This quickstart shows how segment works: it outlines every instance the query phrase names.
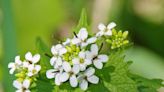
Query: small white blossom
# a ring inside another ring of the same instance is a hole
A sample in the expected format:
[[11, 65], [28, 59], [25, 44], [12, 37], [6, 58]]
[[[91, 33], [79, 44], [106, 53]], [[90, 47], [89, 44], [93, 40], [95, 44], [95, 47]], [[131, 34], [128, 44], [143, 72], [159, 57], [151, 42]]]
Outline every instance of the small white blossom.
[[63, 65], [63, 69], [66, 71], [62, 73], [60, 77], [60, 80], [63, 82], [67, 81], [69, 79], [70, 84], [72, 87], [76, 87], [78, 85], [78, 81], [76, 75], [77, 74], [79, 73], [80, 69], [79, 70], [79, 65], [73, 65], [73, 67], [71, 67], [71, 66], [68, 62], [64, 62]]
[[54, 56], [50, 59], [50, 63], [53, 67], [54, 66], [55, 69], [60, 67], [61, 65], [62, 67], [63, 60], [62, 62], [62, 57], [58, 56], [54, 57]]
[[26, 79], [22, 82], [21, 82], [17, 80], [14, 81], [13, 84], [14, 87], [17, 88], [16, 92], [32, 92], [29, 90], [30, 84], [30, 80]]
[[39, 65], [35, 65], [31, 64], [30, 66], [29, 64], [28, 71], [27, 75], [30, 77], [31, 77], [38, 74], [38, 73], [41, 69], [41, 66]]
[[67, 51], [67, 50], [62, 44], [58, 44], [54, 46], [52, 46], [51, 51], [54, 56], [60, 56], [66, 53]]
[[78, 34], [77, 33], [77, 38], [76, 36], [73, 38], [71, 42], [73, 43], [71, 44], [77, 44], [81, 46], [82, 47], [84, 47], [88, 45], [89, 44], [96, 42], [97, 38], [96, 37], [92, 37], [88, 39], [87, 40], [88, 36], [88, 33], [86, 28], [81, 28]]
[[88, 86], [88, 82], [92, 83], [93, 84], [98, 84], [99, 80], [99, 78], [98, 77], [94, 75], [95, 71], [96, 70], [92, 67], [89, 67], [84, 73], [78, 76], [79, 85], [82, 90], [87, 90]]
[[99, 56], [98, 51], [98, 46], [96, 44], [92, 44], [91, 46], [91, 50], [87, 56], [87, 58], [91, 59], [95, 67], [99, 69], [102, 69], [103, 65], [103, 63], [104, 63], [108, 61], [108, 56], [104, 54], [100, 54]]
[[31, 52], [27, 52], [25, 55], [25, 59], [26, 59], [23, 63], [23, 67], [28, 68], [28, 67], [30, 64], [34, 64], [38, 63], [40, 59], [40, 55], [38, 54], [32, 55], [32, 53]]
[[112, 29], [117, 25], [113, 22], [111, 22], [111, 23], [107, 25], [107, 27], [103, 24], [102, 23], [98, 25], [98, 29], [100, 30], [96, 35], [96, 37], [99, 37], [104, 35], [109, 36], [113, 35], [112, 34]]
[[20, 68], [22, 64], [22, 61], [20, 60], [20, 56], [16, 56], [15, 58], [15, 62], [12, 62], [8, 64], [8, 68], [10, 68], [10, 69], [9, 73], [12, 74], [13, 74], [15, 70]]
[[51, 69], [46, 72], [46, 75], [48, 79], [52, 79], [55, 78], [55, 84], [58, 85], [59, 85], [63, 82], [60, 81], [60, 77], [63, 71], [63, 70], [62, 66], [61, 68], [55, 69]]
[[84, 52], [85, 51], [81, 51], [80, 53], [79, 51], [79, 54], [77, 58], [75, 58], [72, 60], [73, 64], [75, 64], [79, 65], [81, 71], [84, 71], [85, 70], [87, 66], [91, 64], [91, 60], [89, 59], [87, 59], [87, 55], [88, 51]]

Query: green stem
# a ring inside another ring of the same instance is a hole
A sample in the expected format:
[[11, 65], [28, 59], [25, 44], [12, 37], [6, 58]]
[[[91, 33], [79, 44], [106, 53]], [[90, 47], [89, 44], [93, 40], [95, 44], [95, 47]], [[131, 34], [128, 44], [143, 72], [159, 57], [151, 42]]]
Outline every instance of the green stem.
[[4, 39], [3, 44], [4, 45], [3, 48], [4, 46], [3, 52], [4, 50], [3, 56], [4, 54], [3, 63], [3, 75], [4, 75], [3, 79], [5, 92], [14, 92], [13, 85], [12, 86], [13, 82], [12, 84], [13, 80], [13, 76], [12, 78], [13, 75], [9, 75], [9, 71], [8, 73], [9, 70], [7, 66], [9, 62], [13, 61], [14, 59], [14, 57], [16, 53], [16, 41], [14, 28], [13, 23], [11, 5], [12, 7], [11, 2], [11, 0], [2, 0], [2, 5], [4, 16], [4, 21], [2, 33], [3, 35], [3, 41]]

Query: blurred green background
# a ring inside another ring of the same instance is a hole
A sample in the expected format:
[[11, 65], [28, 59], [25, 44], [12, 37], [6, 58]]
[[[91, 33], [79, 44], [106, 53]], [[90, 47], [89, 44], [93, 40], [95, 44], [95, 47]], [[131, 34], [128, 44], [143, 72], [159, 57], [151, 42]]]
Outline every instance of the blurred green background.
[[106, 23], [113, 21], [117, 23], [116, 29], [129, 30], [130, 32], [131, 39], [134, 43], [135, 46], [127, 51], [127, 55], [126, 59], [135, 61], [130, 68], [131, 71], [148, 78], [160, 78], [164, 79], [164, 0], [0, 0], [0, 92], [13, 92], [12, 81], [13, 78], [9, 75], [7, 67], [8, 63], [14, 60], [15, 55], [19, 54], [22, 55], [26, 52], [35, 50], [35, 42], [37, 37], [41, 37], [46, 44], [50, 47], [51, 45], [64, 38], [68, 37], [72, 34], [70, 30], [77, 24], [82, 8], [86, 8], [88, 15], [88, 21], [91, 26], [93, 33], [97, 32], [97, 25], [101, 22]]

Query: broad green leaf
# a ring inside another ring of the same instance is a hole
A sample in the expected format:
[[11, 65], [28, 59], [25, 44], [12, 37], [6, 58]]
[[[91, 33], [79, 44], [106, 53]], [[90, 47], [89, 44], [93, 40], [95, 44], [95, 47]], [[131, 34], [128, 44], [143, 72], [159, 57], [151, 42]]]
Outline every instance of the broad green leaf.
[[163, 86], [164, 86], [164, 85], [160, 84], [162, 83], [162, 80], [160, 79], [147, 79], [137, 75], [131, 74], [130, 73], [130, 77], [136, 82], [137, 88], [139, 91], [140, 92], [157, 92], [157, 88], [158, 89]]
[[86, 10], [84, 8], [81, 13], [81, 16], [78, 24], [76, 28], [74, 28], [73, 32], [77, 32], [76, 33], [83, 27], [84, 27], [88, 29], [87, 16]]
[[[137, 87], [134, 81], [127, 75], [129, 71], [128, 70], [129, 63], [125, 62], [124, 61], [124, 56], [121, 55], [121, 53], [117, 53], [119, 52], [111, 54], [109, 58], [110, 58], [105, 67], [111, 69], [107, 71], [103, 71], [103, 75], [105, 86], [112, 92], [138, 92]], [[111, 73], [107, 73], [110, 71], [111, 71]], [[112, 68], [109, 68], [110, 67]], [[109, 75], [106, 75], [107, 74]]]
[[[36, 81], [37, 85], [36, 88], [36, 92], [52, 92], [53, 88], [53, 85], [48, 81], [43, 79], [39, 79], [38, 81], [37, 79], [37, 83]], [[35, 92], [35, 91], [34, 90], [34, 92]]]
[[39, 38], [37, 38], [36, 42], [36, 46], [38, 51], [41, 56], [40, 64], [42, 68], [41, 71], [41, 76], [45, 78], [46, 78], [45, 74], [46, 70], [50, 69], [51, 68], [50, 61], [50, 57], [46, 56], [45, 54], [51, 55], [50, 52], [50, 51], [49, 47], [45, 45], [43, 41]]

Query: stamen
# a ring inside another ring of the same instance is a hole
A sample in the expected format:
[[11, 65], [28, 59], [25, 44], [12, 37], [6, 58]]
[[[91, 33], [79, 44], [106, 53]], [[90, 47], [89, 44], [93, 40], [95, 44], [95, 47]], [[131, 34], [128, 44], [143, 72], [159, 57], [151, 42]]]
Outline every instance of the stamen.
[[74, 34], [76, 38], [78, 38], [77, 34], [74, 32], [72, 33]]

